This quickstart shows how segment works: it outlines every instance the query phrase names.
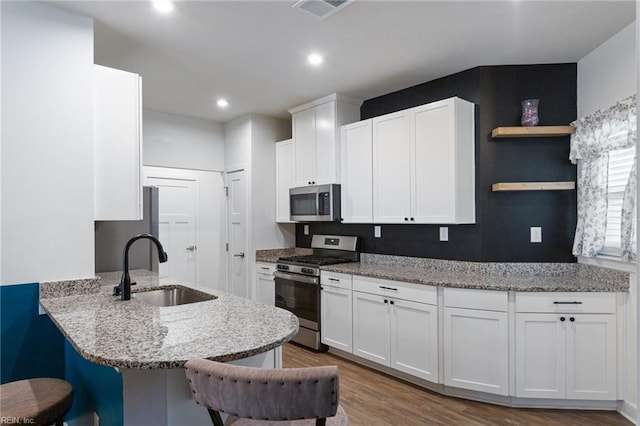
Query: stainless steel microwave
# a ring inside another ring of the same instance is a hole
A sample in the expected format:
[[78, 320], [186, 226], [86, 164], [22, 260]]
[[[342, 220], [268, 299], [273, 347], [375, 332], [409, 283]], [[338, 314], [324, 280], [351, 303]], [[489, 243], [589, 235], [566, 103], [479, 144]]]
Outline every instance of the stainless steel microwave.
[[307, 222], [320, 221], [340, 221], [340, 205], [341, 193], [339, 184], [328, 184], [324, 185], [314, 185], [294, 188], [290, 188], [289, 192], [290, 204], [290, 219], [293, 221]]

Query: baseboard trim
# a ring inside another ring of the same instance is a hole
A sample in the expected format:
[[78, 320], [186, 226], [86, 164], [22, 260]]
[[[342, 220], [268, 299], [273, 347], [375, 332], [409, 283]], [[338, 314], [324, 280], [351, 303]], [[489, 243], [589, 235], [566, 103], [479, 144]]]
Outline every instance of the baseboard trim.
[[617, 411], [624, 417], [632, 423], [637, 424], [636, 420], [637, 418], [637, 406], [633, 404], [628, 401], [619, 401], [618, 404]]

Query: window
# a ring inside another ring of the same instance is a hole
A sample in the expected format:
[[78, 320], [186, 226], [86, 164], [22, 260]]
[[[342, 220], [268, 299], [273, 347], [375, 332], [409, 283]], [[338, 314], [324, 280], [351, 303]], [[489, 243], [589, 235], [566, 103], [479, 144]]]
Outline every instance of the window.
[[625, 189], [633, 163], [635, 152], [635, 147], [614, 150], [609, 152], [608, 176], [606, 232], [604, 247], [599, 253], [614, 256], [621, 256], [621, 215], [623, 199]]

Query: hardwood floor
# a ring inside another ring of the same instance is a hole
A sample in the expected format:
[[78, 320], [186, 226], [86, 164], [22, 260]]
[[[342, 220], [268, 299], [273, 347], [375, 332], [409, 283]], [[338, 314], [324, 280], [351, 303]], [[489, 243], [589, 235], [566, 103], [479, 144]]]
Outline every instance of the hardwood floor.
[[425, 425], [460, 425], [469, 426], [492, 425], [576, 426], [599, 425], [607, 426], [622, 425], [627, 426], [632, 424], [619, 414], [611, 411], [595, 411], [510, 408], [450, 397], [443, 396], [391, 377], [327, 353], [317, 353], [289, 343], [283, 346], [283, 367], [299, 367], [329, 365], [338, 365], [340, 372], [340, 402], [348, 415], [352, 426], [369, 425], [392, 425], [396, 426]]

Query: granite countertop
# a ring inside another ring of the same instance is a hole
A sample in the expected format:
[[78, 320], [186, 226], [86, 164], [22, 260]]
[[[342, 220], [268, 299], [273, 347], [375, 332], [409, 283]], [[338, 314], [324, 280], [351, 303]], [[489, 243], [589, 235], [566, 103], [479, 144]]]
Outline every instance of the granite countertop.
[[[196, 289], [218, 297], [214, 300], [169, 307], [156, 307], [138, 300], [121, 301], [119, 297], [111, 295], [113, 286], [119, 284], [120, 272], [100, 274], [101, 279], [95, 279], [41, 283], [41, 306], [73, 346], [85, 359], [99, 364], [121, 368], [154, 369], [183, 367], [185, 362], [192, 358], [200, 357], [218, 361], [229, 361], [247, 357], [268, 351], [289, 341], [298, 330], [298, 319], [290, 312], [216, 290]], [[169, 279], [159, 279], [157, 273], [137, 270], [131, 272], [131, 279], [138, 284], [131, 289], [135, 292], [145, 289], [169, 287], [180, 283]]]
[[[322, 266], [323, 270], [368, 277], [447, 287], [509, 291], [548, 292], [629, 292], [629, 273], [604, 268], [574, 263], [511, 263], [458, 261], [361, 253], [361, 262]], [[279, 256], [298, 254], [308, 254], [301, 251], [311, 252], [311, 249], [287, 249], [259, 250], [255, 254], [258, 261], [269, 262], [276, 262]]]
[[547, 292], [611, 292], [628, 291], [629, 281], [600, 281], [574, 274], [552, 275], [494, 275], [482, 273], [434, 270], [405, 266], [380, 265], [369, 263], [348, 263], [320, 267], [324, 270], [348, 274], [428, 285], [461, 288], [510, 291]]
[[256, 250], [256, 261], [259, 262], [276, 263], [279, 257], [293, 256], [310, 255], [313, 253], [313, 250], [309, 248], [283, 248], [279, 249], [272, 249]]

